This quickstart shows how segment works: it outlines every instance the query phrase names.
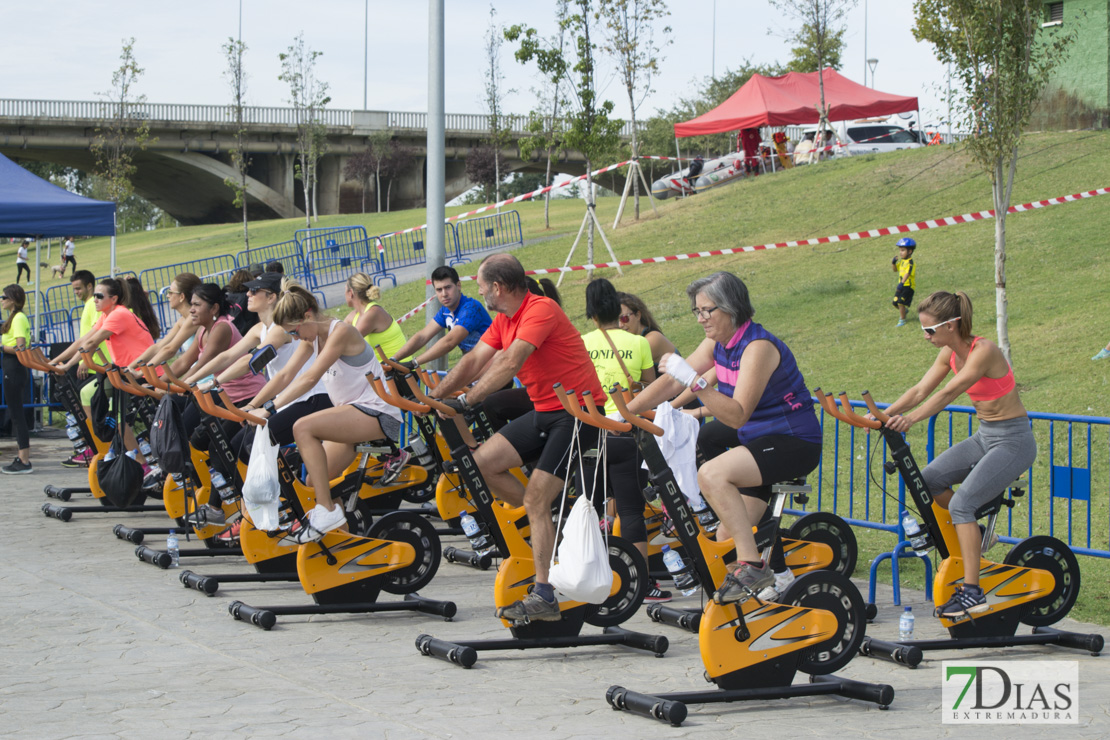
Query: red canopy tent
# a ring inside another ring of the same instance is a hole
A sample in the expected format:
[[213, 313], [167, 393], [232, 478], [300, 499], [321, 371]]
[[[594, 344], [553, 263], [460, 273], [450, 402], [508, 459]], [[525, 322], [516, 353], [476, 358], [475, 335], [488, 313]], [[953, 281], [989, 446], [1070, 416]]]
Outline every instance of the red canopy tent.
[[[697, 118], [674, 125], [676, 138], [734, 131], [738, 129], [799, 124], [815, 124], [818, 120], [817, 107], [820, 101], [818, 73], [790, 73], [776, 77], [768, 77], [756, 74], [735, 93], [719, 106]], [[823, 71], [828, 120], [835, 121], [889, 115], [918, 109], [918, 99], [876, 91], [847, 79], [829, 67]]]

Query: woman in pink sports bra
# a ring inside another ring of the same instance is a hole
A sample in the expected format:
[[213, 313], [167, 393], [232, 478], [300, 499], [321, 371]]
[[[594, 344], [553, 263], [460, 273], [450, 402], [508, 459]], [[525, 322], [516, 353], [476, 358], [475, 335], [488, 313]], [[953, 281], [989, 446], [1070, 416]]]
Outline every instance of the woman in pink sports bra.
[[[966, 293], [937, 291], [926, 298], [918, 307], [918, 316], [927, 340], [941, 351], [923, 378], [889, 407], [887, 427], [904, 433], [916, 423], [931, 418], [966, 392], [971, 399], [980, 423], [975, 434], [943, 452], [921, 471], [925, 484], [938, 503], [949, 510], [964, 559], [964, 585], [958, 588], [948, 603], [936, 609], [936, 617], [959, 618], [986, 610], [987, 598], [979, 586], [979, 565], [982, 552], [982, 535], [973, 512], [994, 498], [1031, 466], [1036, 457], [1036, 445], [1026, 412], [1015, 385], [1012, 369], [995, 343], [972, 335], [972, 304]], [[939, 391], [935, 392], [950, 372], [955, 375]]]

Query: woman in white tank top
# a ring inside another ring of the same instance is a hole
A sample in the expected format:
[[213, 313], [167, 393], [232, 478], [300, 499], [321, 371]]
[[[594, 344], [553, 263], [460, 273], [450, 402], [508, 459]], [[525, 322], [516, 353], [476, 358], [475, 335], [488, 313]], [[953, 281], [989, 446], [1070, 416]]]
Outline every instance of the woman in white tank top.
[[301, 418], [293, 425], [293, 436], [315, 493], [316, 505], [308, 514], [306, 526], [292, 529], [294, 537], [303, 542], [320, 539], [326, 532], [343, 527], [346, 523], [343, 507], [331, 498], [330, 480], [341, 473], [354, 459], [356, 444], [388, 438], [395, 442], [400, 439], [401, 419], [400, 412], [377, 397], [366, 378], [366, 374], [381, 375], [381, 368], [372, 350], [354, 326], [321, 315], [311, 294], [297, 286], [280, 297], [274, 311], [274, 323], [302, 341], [286, 366], [262, 390], [251, 404], [263, 417], [280, 411], [318, 381], [323, 384], [334, 407]]

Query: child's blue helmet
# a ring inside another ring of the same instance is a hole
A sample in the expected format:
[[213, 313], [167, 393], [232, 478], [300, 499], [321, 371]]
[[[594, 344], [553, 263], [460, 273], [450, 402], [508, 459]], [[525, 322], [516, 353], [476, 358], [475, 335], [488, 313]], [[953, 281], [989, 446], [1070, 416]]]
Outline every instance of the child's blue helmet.
[[916, 244], [914, 239], [906, 237], [899, 240], [896, 244], [897, 247], [905, 247], [911, 249], [916, 249]]

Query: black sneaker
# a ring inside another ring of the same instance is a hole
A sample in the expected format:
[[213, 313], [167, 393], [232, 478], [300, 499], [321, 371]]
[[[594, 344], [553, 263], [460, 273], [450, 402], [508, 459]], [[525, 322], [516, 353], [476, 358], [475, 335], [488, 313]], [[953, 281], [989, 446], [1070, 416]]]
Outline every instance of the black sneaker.
[[957, 586], [955, 592], [946, 604], [935, 609], [934, 616], [953, 620], [961, 620], [969, 618], [973, 615], [989, 609], [984, 593], [979, 586], [964, 585], [966, 586]]
[[672, 600], [672, 592], [661, 589], [658, 583], [653, 581], [644, 599], [645, 603], [664, 603]]
[[9, 466], [0, 467], [0, 472], [11, 475], [28, 474], [33, 473], [33, 466], [29, 463], [24, 463], [17, 457]]

